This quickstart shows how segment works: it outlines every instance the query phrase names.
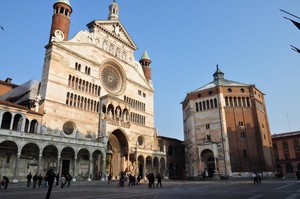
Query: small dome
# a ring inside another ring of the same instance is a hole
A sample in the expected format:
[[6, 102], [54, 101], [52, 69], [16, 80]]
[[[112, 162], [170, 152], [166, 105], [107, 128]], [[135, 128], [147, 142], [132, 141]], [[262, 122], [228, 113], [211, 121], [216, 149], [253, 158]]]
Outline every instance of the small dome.
[[63, 3], [71, 7], [69, 0], [57, 0], [56, 4], [57, 3]]

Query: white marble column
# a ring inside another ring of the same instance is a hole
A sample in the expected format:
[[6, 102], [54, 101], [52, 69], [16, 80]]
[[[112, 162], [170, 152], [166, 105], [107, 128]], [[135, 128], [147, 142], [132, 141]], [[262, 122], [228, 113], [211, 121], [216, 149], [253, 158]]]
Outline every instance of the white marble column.
[[92, 157], [90, 157], [89, 162], [89, 166], [88, 179], [86, 180], [91, 181], [92, 179], [91, 177], [92, 173], [93, 165], [93, 161]]
[[18, 168], [18, 163], [21, 155], [21, 151], [18, 151], [15, 165], [14, 173], [13, 182], [18, 182], [17, 177], [16, 179], [16, 175]]

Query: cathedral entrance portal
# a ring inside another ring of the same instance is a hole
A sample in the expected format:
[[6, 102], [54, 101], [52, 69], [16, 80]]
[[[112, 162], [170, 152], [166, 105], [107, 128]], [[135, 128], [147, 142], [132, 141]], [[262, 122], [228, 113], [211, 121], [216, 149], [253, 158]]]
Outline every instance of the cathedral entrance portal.
[[112, 175], [113, 177], [118, 176], [119, 176], [121, 171], [127, 171], [128, 167], [127, 162], [128, 164], [128, 144], [127, 139], [125, 135], [120, 129], [113, 131], [109, 137], [107, 148], [106, 163], [107, 173]]

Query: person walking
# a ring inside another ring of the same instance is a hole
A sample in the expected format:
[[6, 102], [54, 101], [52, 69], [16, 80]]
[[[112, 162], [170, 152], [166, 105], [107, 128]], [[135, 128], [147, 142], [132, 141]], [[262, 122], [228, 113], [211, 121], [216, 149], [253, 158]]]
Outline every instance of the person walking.
[[157, 178], [157, 183], [156, 188], [157, 186], [157, 189], [159, 184], [161, 189], [162, 187], [162, 183], [161, 185], [162, 178], [159, 172], [156, 178]]
[[9, 181], [8, 177], [7, 176], [3, 176], [2, 178], [2, 182], [4, 186], [4, 189], [7, 189]]
[[39, 174], [38, 179], [38, 187], [40, 187], [42, 182], [43, 178], [41, 174]]
[[61, 187], [62, 189], [65, 185], [66, 183], [66, 179], [63, 174], [61, 177], [60, 184], [61, 182]]
[[48, 180], [47, 173], [45, 173], [44, 176], [44, 187], [47, 188], [48, 188]]
[[108, 184], [110, 184], [112, 179], [112, 175], [110, 174], [109, 173], [108, 180]]
[[257, 172], [255, 170], [252, 174], [254, 184], [258, 183]]
[[137, 177], [137, 185], [141, 185], [140, 184], [141, 179], [142, 179], [140, 175]]
[[46, 199], [49, 199], [51, 194], [52, 189], [55, 177], [56, 177], [56, 175], [52, 168], [51, 168], [47, 171], [46, 176], [47, 174], [48, 186], [48, 191], [46, 197]]
[[29, 188], [31, 184], [32, 175], [30, 171], [29, 174], [27, 176], [27, 187]]
[[71, 184], [71, 181], [73, 177], [72, 176], [69, 172], [66, 177], [67, 185], [68, 188]]
[[59, 182], [61, 181], [59, 181], [60, 175], [59, 171], [56, 175], [56, 186], [59, 186]]
[[38, 174], [36, 173], [33, 177], [33, 188], [35, 188], [38, 180]]

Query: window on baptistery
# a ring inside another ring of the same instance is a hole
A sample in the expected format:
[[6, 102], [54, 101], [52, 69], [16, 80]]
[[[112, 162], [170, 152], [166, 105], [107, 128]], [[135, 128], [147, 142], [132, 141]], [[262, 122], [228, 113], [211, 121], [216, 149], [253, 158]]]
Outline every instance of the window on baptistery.
[[241, 138], [246, 138], [246, 133], [245, 132], [241, 132]]
[[245, 126], [244, 125], [243, 121], [239, 121], [239, 122], [238, 126], [243, 127], [241, 126]]
[[216, 97], [214, 100], [214, 105], [216, 109], [218, 106]]
[[243, 156], [246, 160], [247, 158], [247, 150], [245, 148], [243, 151]]
[[210, 129], [210, 124], [206, 124], [206, 129]]

